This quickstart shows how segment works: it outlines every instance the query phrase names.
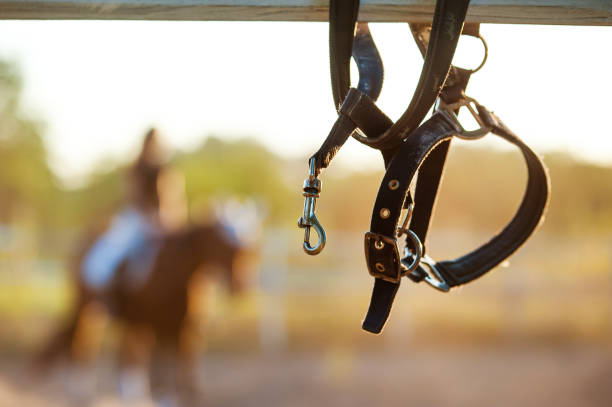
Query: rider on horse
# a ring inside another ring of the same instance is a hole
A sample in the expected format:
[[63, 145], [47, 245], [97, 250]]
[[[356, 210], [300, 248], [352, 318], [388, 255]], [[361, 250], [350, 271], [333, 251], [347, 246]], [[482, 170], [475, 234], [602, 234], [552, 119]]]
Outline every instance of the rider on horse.
[[112, 220], [107, 230], [95, 243], [85, 257], [81, 265], [83, 280], [88, 287], [95, 291], [104, 291], [109, 285], [120, 265], [125, 261], [127, 270], [128, 283], [134, 287], [144, 282], [157, 253], [163, 234], [170, 230], [174, 230], [184, 225], [186, 216], [186, 209], [184, 195], [184, 184], [180, 176], [167, 167], [159, 140], [158, 133], [154, 128], [146, 133], [141, 151], [136, 161], [128, 170], [126, 188], [126, 205]]

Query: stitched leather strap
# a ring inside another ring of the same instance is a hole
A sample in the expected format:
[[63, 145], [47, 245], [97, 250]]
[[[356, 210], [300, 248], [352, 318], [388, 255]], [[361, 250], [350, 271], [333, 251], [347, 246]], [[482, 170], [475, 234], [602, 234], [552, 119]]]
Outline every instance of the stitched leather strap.
[[[438, 112], [413, 132], [393, 159], [381, 183], [372, 216], [370, 233], [366, 235], [366, 255], [370, 274], [376, 277], [371, 303], [363, 325], [364, 330], [376, 333], [381, 331], [388, 316], [403, 273], [399, 262], [392, 260], [394, 255], [390, 255], [389, 241], [396, 241], [396, 230], [403, 204], [411, 183], [417, 172], [436, 150], [460, 131], [460, 126], [447, 114]], [[516, 145], [522, 152], [528, 171], [528, 184], [520, 206], [512, 220], [501, 232], [479, 248], [455, 260], [439, 262], [434, 264], [444, 279], [451, 287], [469, 282], [481, 276], [500, 263], [520, 247], [534, 231], [543, 215], [548, 201], [549, 182], [547, 173], [543, 164], [537, 155], [504, 125], [497, 117], [482, 106], [477, 105], [480, 116], [493, 133]], [[417, 190], [412, 224], [416, 220], [419, 203]], [[380, 236], [385, 238], [382, 243], [371, 236]], [[422, 264], [419, 272], [427, 273]], [[429, 218], [419, 222], [429, 224]], [[423, 213], [431, 215], [431, 209]]]
[[[338, 118], [324, 142], [319, 149], [311, 158], [315, 159], [316, 174], [328, 166], [335, 155], [348, 139], [358, 128], [361, 123], [367, 129], [365, 134], [380, 134], [392, 125], [392, 121], [385, 116], [375, 105], [375, 101], [381, 92], [384, 74], [383, 64], [376, 46], [373, 40], [367, 23], [356, 23], [358, 13], [359, 1], [355, 0], [345, 1], [331, 0], [329, 9], [330, 27], [330, 69], [334, 102], [339, 114]], [[355, 60], [359, 71], [359, 79], [358, 90], [350, 87], [350, 63], [351, 53]], [[362, 122], [356, 122], [350, 118], [350, 113], [355, 107], [368, 109], [362, 117]], [[358, 100], [363, 94], [367, 101]], [[385, 160], [391, 156], [382, 153]], [[352, 96], [347, 99], [349, 92]], [[358, 91], [358, 95], [353, 94]]]
[[469, 0], [437, 0], [424, 63], [414, 95], [408, 107], [402, 116], [385, 133], [375, 137], [362, 137], [356, 133], [354, 138], [367, 145], [382, 150], [390, 150], [398, 147], [422, 121], [442, 90], [451, 65], [454, 54], [462, 29], [469, 4]]
[[[359, 23], [354, 42], [353, 37], [358, 11], [359, 1], [352, 0], [348, 1], [330, 0], [330, 67], [334, 100], [340, 115], [322, 146], [313, 156], [317, 173], [328, 165], [349, 136], [353, 136], [360, 142], [381, 150], [386, 167], [397, 150], [403, 139], [420, 124], [443, 88], [460, 35], [470, 0], [437, 0], [433, 21], [430, 29], [425, 25], [418, 25], [420, 33], [427, 31], [427, 37], [414, 35], [421, 50], [426, 49], [425, 60], [417, 87], [407, 110], [395, 124], [374, 105], [383, 81], [382, 61], [365, 23]], [[360, 73], [359, 89], [350, 89], [350, 54], [351, 50], [358, 65]], [[465, 70], [466, 77], [457, 82], [466, 85], [470, 72]], [[350, 93], [355, 93], [348, 101], [346, 96]], [[373, 121], [374, 125], [367, 124]]]
[[[451, 141], [450, 139], [442, 142], [433, 150], [420, 168], [415, 189], [415, 210], [411, 219], [410, 230], [414, 231], [423, 243], [425, 242], [433, 210]], [[455, 103], [462, 99], [473, 71], [451, 66], [445, 85], [440, 95], [441, 99], [448, 104]], [[430, 36], [430, 26], [423, 24], [411, 24], [411, 30], [414, 38], [421, 52], [424, 56]], [[465, 24], [462, 34], [479, 37], [480, 24]]]
[[335, 107], [338, 111], [342, 103], [350, 86], [350, 62], [353, 46], [353, 41], [359, 6], [359, 0], [330, 0], [329, 9], [329, 21], [330, 35], [329, 39], [330, 51], [330, 69], [332, 90]]
[[381, 57], [370, 33], [368, 23], [358, 22], [353, 43], [352, 55], [356, 63], [359, 74], [359, 78], [358, 89], [367, 95], [373, 100], [377, 100], [381, 92], [384, 78], [384, 70]]

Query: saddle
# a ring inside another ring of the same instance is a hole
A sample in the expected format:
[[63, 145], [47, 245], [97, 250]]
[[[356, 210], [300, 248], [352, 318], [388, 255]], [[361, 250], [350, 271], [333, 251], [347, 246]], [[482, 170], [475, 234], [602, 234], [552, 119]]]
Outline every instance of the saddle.
[[[472, 282], [497, 266], [518, 249], [531, 235], [543, 219], [549, 196], [549, 176], [541, 159], [492, 112], [465, 93], [469, 78], [485, 64], [488, 49], [477, 24], [464, 24], [470, 0], [437, 0], [432, 24], [410, 24], [411, 32], [424, 58], [423, 68], [414, 94], [405, 112], [395, 123], [377, 107], [376, 101], [382, 89], [384, 71], [381, 59], [366, 22], [357, 22], [359, 0], [330, 0], [330, 68], [334, 104], [339, 116], [319, 150], [309, 159], [309, 174], [302, 187], [305, 200], [303, 216], [298, 220], [298, 226], [305, 229], [303, 248], [307, 254], [315, 255], [323, 250], [326, 239], [325, 231], [316, 218], [315, 203], [321, 192], [320, 173], [331, 161], [349, 137], [381, 152], [386, 172], [381, 182], [372, 212], [370, 230], [365, 234], [364, 243], [367, 268], [374, 281], [371, 301], [362, 326], [365, 331], [380, 334], [387, 320], [403, 276], [416, 283], [423, 281], [441, 292], [448, 292], [454, 287]], [[455, 260], [435, 261], [426, 251], [426, 240], [447, 155], [452, 139], [477, 140], [490, 133], [508, 141], [519, 149], [527, 167], [528, 179], [523, 198], [514, 216], [504, 229], [481, 246]], [[481, 38], [486, 56], [476, 69], [470, 70], [450, 65], [461, 34]], [[467, 131], [456, 116], [461, 108], [468, 109], [479, 128]], [[359, 82], [356, 89], [350, 85], [350, 57], [355, 59], [359, 73]], [[311, 227], [318, 234], [319, 242], [313, 246], [310, 241]], [[432, 106], [433, 115], [423, 122]]]

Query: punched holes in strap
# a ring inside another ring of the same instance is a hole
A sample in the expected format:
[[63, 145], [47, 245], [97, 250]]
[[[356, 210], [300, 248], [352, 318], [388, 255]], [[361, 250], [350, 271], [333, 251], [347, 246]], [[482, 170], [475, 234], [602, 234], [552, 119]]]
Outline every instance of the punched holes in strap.
[[[430, 151], [457, 131], [457, 127], [442, 114], [436, 114], [420, 126], [406, 141], [400, 150], [393, 159], [381, 183], [372, 215], [372, 219], [369, 236], [387, 236], [395, 234], [401, 212], [411, 181], [420, 165], [426, 158]], [[362, 325], [363, 330], [373, 333], [380, 333], [389, 315], [400, 281], [395, 282], [390, 279], [376, 278], [369, 308]], [[366, 243], [366, 257], [369, 271], [376, 268], [374, 260], [379, 258], [370, 255], [377, 252]], [[397, 247], [393, 239], [393, 246], [397, 253]], [[395, 260], [388, 260], [385, 264], [391, 263]], [[397, 273], [401, 272], [398, 264]]]

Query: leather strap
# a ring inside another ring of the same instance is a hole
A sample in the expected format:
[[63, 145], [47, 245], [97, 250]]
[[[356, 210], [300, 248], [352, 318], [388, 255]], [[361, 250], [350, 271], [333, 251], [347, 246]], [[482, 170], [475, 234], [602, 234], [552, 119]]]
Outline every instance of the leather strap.
[[[460, 126], [452, 116], [445, 112], [437, 112], [408, 138], [392, 161], [381, 183], [372, 215], [370, 232], [366, 234], [365, 245], [369, 272], [376, 278], [370, 306], [362, 328], [373, 333], [380, 333], [387, 319], [402, 276], [407, 274], [403, 272], [396, 243], [396, 231], [405, 198], [418, 170], [441, 145], [462, 131]], [[479, 115], [492, 132], [515, 145], [521, 150], [528, 169], [528, 184], [520, 206], [512, 220], [501, 232], [479, 248], [457, 259], [432, 264], [449, 287], [465, 284], [483, 275], [516, 251], [534, 231], [543, 216], [548, 200], [549, 183], [548, 175], [542, 162], [536, 154], [513, 133], [493, 114], [481, 105], [477, 105]], [[417, 270], [423, 275], [429, 275], [431, 271], [421, 262]], [[417, 215], [419, 203], [417, 190], [413, 224]], [[421, 223], [430, 223], [428, 218]]]
[[[365, 134], [379, 134], [390, 127], [393, 123], [376, 106], [374, 102], [381, 93], [384, 76], [384, 70], [381, 57], [370, 33], [368, 23], [356, 23], [359, 5], [359, 0], [342, 1], [331, 0], [329, 9], [330, 29], [330, 67], [333, 97], [335, 105], [339, 115], [328, 136], [317, 152], [310, 158], [315, 160], [315, 175], [319, 174], [320, 170], [328, 166], [335, 155], [348, 139], [358, 128], [361, 123], [367, 129]], [[350, 62], [351, 54], [355, 60], [359, 73], [359, 79], [358, 90], [350, 87]], [[356, 122], [349, 117], [354, 107], [368, 109], [362, 117], [362, 121]], [[384, 160], [390, 159], [390, 154], [383, 153]], [[362, 94], [366, 98], [363, 102], [359, 100]], [[349, 92], [352, 96], [347, 99]]]
[[[416, 207], [411, 220], [410, 229], [416, 233], [421, 242], [425, 242], [437, 195], [451, 141], [450, 139], [442, 142], [430, 153], [420, 169], [415, 188]], [[448, 77], [440, 97], [446, 104], [453, 104], [462, 99], [473, 71], [457, 67], [451, 66]], [[414, 38], [421, 52], [424, 56], [430, 36], [431, 27], [426, 24], [411, 24], [411, 30]], [[480, 23], [464, 24], [463, 34], [480, 38]]]
[[354, 136], [357, 140], [369, 146], [382, 150], [388, 150], [397, 148], [423, 120], [442, 90], [451, 65], [454, 54], [462, 29], [469, 4], [469, 0], [437, 0], [436, 6], [422, 71], [413, 97], [408, 107], [401, 117], [384, 133], [375, 137], [364, 137], [355, 132]]
[[[408, 108], [395, 124], [374, 105], [382, 87], [383, 73], [382, 62], [366, 24], [358, 23], [356, 37], [354, 35], [359, 3], [355, 0], [346, 1], [330, 0], [330, 67], [334, 102], [339, 113], [339, 117], [323, 144], [313, 156], [317, 175], [322, 168], [326, 168], [340, 148], [351, 135], [363, 143], [381, 150], [386, 167], [397, 150], [403, 139], [420, 124], [443, 88], [461, 32], [468, 6], [470, 0], [437, 0], [432, 25], [418, 25], [420, 32], [427, 32], [427, 37], [414, 35], [421, 50], [426, 50], [422, 72], [416, 89]], [[350, 62], [351, 50], [358, 65], [360, 73], [359, 89], [350, 88]], [[469, 78], [469, 70], [457, 83], [464, 88]], [[346, 100], [351, 92], [351, 98]]]
[[384, 78], [384, 70], [382, 60], [380, 55], [371, 35], [368, 23], [362, 22], [358, 22], [353, 43], [352, 54], [357, 66], [359, 74], [359, 82], [357, 88], [374, 100], [377, 100], [381, 92]]
[[330, 52], [330, 69], [332, 90], [335, 107], [338, 111], [347, 93], [350, 85], [350, 61], [353, 48], [353, 40], [355, 32], [355, 26], [358, 16], [359, 0], [330, 0], [329, 9], [329, 22], [330, 34], [329, 38]]

